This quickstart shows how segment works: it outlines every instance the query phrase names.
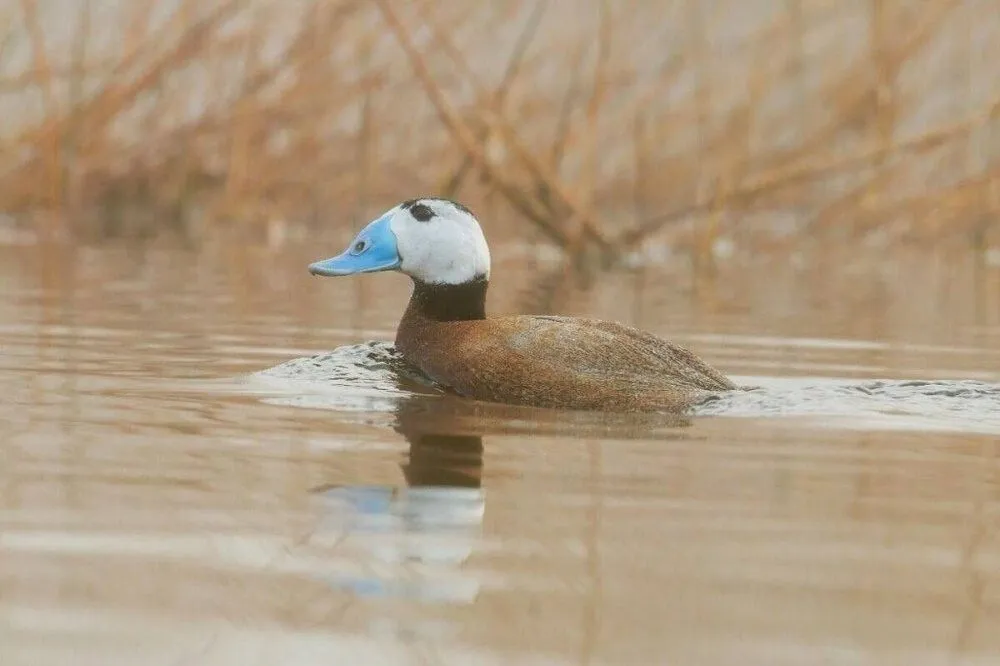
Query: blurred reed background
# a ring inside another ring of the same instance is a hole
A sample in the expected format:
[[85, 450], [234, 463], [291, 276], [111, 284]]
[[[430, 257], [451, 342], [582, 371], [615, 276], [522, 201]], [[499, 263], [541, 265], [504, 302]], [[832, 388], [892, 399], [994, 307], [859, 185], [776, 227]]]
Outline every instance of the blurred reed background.
[[844, 243], [878, 252], [905, 245], [979, 249], [996, 261], [1000, 252], [1000, 132], [1000, 14], [993, 0], [494, 0], [486, 2], [399, 0], [3, 0], [0, 4], [0, 226], [33, 239], [92, 241], [177, 234], [197, 244], [216, 234], [240, 233], [247, 242], [280, 243], [318, 230], [343, 232], [400, 200], [427, 193], [457, 197], [478, 212], [492, 237], [530, 233], [578, 255], [618, 256], [647, 242], [665, 242], [709, 261], [723, 253], [784, 253], [804, 243]]

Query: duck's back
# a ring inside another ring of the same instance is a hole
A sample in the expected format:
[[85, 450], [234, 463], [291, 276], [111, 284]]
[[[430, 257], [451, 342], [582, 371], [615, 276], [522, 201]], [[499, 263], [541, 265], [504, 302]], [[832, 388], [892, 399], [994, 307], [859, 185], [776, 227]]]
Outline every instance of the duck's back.
[[482, 320], [446, 322], [412, 321], [401, 327], [396, 342], [404, 356], [437, 381], [466, 396], [485, 400], [548, 407], [626, 411], [682, 410], [713, 392], [736, 388], [730, 381], [687, 349], [640, 330], [609, 321], [551, 316], [513, 316]]

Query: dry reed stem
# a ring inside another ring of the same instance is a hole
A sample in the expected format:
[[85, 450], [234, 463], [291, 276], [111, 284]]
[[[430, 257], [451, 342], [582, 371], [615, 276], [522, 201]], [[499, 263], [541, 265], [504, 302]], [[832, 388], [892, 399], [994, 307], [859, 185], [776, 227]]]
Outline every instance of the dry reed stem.
[[[19, 0], [16, 28], [0, 32], [0, 91], [39, 100], [37, 115], [4, 127], [5, 151], [0, 152], [0, 209], [17, 215], [50, 210], [65, 215], [128, 216], [149, 207], [152, 225], [167, 226], [164, 215], [193, 216], [205, 229], [227, 221], [269, 225], [282, 218], [314, 223], [339, 200], [356, 201], [357, 212], [385, 197], [412, 196], [414, 184], [439, 187], [473, 201], [496, 191], [515, 213], [571, 253], [584, 239], [607, 254], [627, 249], [681, 220], [693, 222], [692, 251], [710, 263], [715, 240], [725, 232], [747, 241], [762, 213], [794, 211], [801, 237], [850, 227], [845, 243], [871, 237], [928, 239], [948, 235], [990, 240], [1000, 191], [995, 175], [998, 88], [966, 65], [959, 97], [912, 73], [941, 60], [1000, 57], [982, 38], [976, 8], [953, 0], [902, 3], [877, 0], [851, 7], [831, 1], [792, 4], [733, 43], [715, 45], [732, 0], [718, 3], [711, 14], [695, 0], [624, 6], [599, 0], [581, 6], [603, 12], [598, 27], [559, 3], [412, 4], [421, 21], [404, 24], [391, 0], [306, 0], [286, 27], [279, 55], [268, 45], [291, 6], [274, 0], [232, 0], [125, 3], [118, 28], [91, 19], [87, 0], [76, 6], [68, 49], [48, 40], [43, 2]], [[678, 29], [648, 20], [656, 13], [687, 11], [697, 43], [685, 48]], [[952, 117], [914, 123], [933, 96], [953, 95]], [[190, 113], [193, 85], [207, 88], [200, 112]], [[109, 52], [97, 38], [116, 29], [122, 33]], [[476, 189], [468, 173], [485, 174], [487, 187]], [[491, 146], [500, 144], [508, 155], [495, 161]], [[932, 169], [944, 170], [947, 184], [936, 184]], [[481, 72], [497, 71], [497, 82], [486, 84]], [[959, 6], [967, 13], [958, 27], [952, 13]], [[636, 220], [624, 224], [622, 209], [635, 211]], [[846, 31], [870, 29], [870, 41]], [[661, 28], [652, 51], [642, 45]], [[417, 76], [400, 75], [400, 64]]]
[[[983, 126], [987, 122], [1000, 116], [1000, 97], [987, 110], [975, 113], [972, 117], [934, 129], [913, 138], [899, 141], [892, 145], [879, 145], [854, 153], [822, 159], [806, 159], [799, 163], [769, 171], [749, 179], [750, 183], [732, 192], [729, 197], [731, 201], [742, 202], [771, 190], [790, 186], [823, 176], [830, 176], [838, 172], [864, 164], [876, 158], [892, 157], [897, 158], [910, 153], [918, 153], [935, 147]], [[635, 245], [667, 223], [679, 220], [706, 210], [712, 204], [711, 200], [698, 202], [666, 215], [656, 217], [623, 234], [620, 240], [627, 246]]]
[[[608, 93], [608, 69], [611, 53], [612, 29], [611, 10], [606, 0], [600, 0], [598, 4], [597, 48], [591, 90], [584, 113], [584, 125], [588, 128], [585, 134], [586, 139], [581, 148], [583, 155], [583, 164], [575, 198], [582, 210], [594, 210], [599, 155], [598, 140], [599, 130], [598, 119]], [[573, 257], [578, 256], [584, 249], [585, 240], [589, 229], [585, 219], [571, 218], [570, 224], [576, 223], [576, 228], [570, 230], [571, 242], [567, 250], [568, 254]], [[554, 172], [550, 175], [554, 179], [559, 178]], [[602, 237], [602, 243], [607, 243], [606, 239]]]
[[[502, 137], [506, 146], [512, 149], [536, 183], [543, 183], [546, 190], [555, 195], [571, 215], [577, 218], [584, 232], [605, 250], [612, 249], [612, 244], [602, 230], [591, 212], [570, 193], [559, 177], [530, 150], [512, 126], [493, 109], [480, 107], [473, 111], [492, 133]], [[392, 20], [387, 13], [387, 19], [402, 44], [404, 39], [412, 47], [406, 50], [411, 59], [420, 61], [420, 77], [426, 88], [433, 90], [432, 97], [450, 109], [443, 92], [435, 82], [423, 58], [412, 44], [398, 17], [391, 8], [389, 0], [376, 0], [384, 12], [391, 12]], [[462, 70], [466, 81], [476, 92], [478, 98], [483, 99], [488, 96], [464, 61], [459, 59], [454, 62]], [[552, 218], [546, 218], [545, 227], [559, 230], [558, 235], [562, 240], [561, 245], [572, 248], [574, 244], [572, 231], [562, 229]], [[433, 25], [436, 42], [446, 46], [446, 52], [456, 53], [448, 34], [437, 25]], [[476, 145], [473, 136], [458, 137], [466, 149], [481, 152]], [[487, 174], [492, 178], [496, 178], [500, 167], [495, 167]]]
[[[525, 55], [536, 34], [542, 18], [548, 6], [548, 2], [537, 2], [516, 41], [507, 62], [504, 73], [492, 96], [490, 103], [495, 112], [502, 117], [505, 113], [505, 102], [522, 66]], [[446, 182], [442, 189], [443, 195], [447, 197], [455, 196], [472, 165], [472, 161], [468, 154], [464, 154], [460, 164]], [[485, 144], [490, 140], [491, 136], [488, 128], [484, 127], [480, 131], [477, 138], [480, 144]], [[460, 55], [449, 53], [453, 60], [461, 61]], [[441, 47], [450, 49], [454, 48], [450, 42], [446, 42]]]
[[[546, 217], [540, 214], [516, 183], [492, 163], [466, 123], [460, 117], [435, 81], [425, 61], [409, 37], [408, 32], [387, 0], [375, 0], [407, 55], [409, 61], [444, 123], [461, 146], [512, 205], [537, 225], [543, 231], [562, 246], [568, 245], [570, 240], [565, 231], [556, 226]], [[499, 123], [490, 122], [492, 118], [487, 121], [499, 130]]]
[[59, 132], [59, 112], [53, 91], [53, 82], [43, 32], [38, 19], [38, 9], [36, 0], [22, 0], [21, 5], [31, 46], [34, 69], [37, 77], [34, 83], [42, 96], [43, 126], [46, 130], [45, 140], [38, 142], [42, 148], [41, 159], [48, 186], [46, 195], [55, 208], [60, 206], [62, 193], [62, 181], [61, 150]]

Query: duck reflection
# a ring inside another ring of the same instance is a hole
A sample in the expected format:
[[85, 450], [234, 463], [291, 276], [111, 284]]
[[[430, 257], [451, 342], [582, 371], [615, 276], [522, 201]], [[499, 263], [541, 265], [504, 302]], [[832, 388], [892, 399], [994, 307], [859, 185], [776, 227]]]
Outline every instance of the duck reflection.
[[408, 442], [408, 452], [400, 464], [404, 486], [340, 486], [321, 489], [325, 525], [310, 541], [324, 541], [346, 561], [352, 572], [329, 579], [334, 585], [363, 597], [402, 597], [420, 601], [456, 604], [472, 603], [480, 591], [483, 575], [467, 564], [481, 542], [486, 497], [483, 487], [483, 435], [528, 436], [550, 435], [588, 438], [679, 437], [692, 438], [679, 430], [691, 424], [690, 418], [674, 414], [606, 414], [547, 410], [483, 403], [446, 395], [413, 395], [396, 403], [392, 428]]
[[396, 427], [410, 445], [407, 460], [400, 465], [408, 487], [467, 488], [481, 488], [483, 461], [483, 445], [481, 436], [473, 435], [449, 434], [445, 432], [428, 432], [424, 430], [445, 427], [441, 425], [424, 425], [418, 420], [409, 422], [409, 427]]
[[479, 593], [480, 583], [473, 572], [461, 572], [460, 567], [469, 559], [480, 539], [486, 501], [482, 490], [483, 444], [481, 435], [456, 432], [455, 406], [459, 401], [414, 398], [400, 402], [396, 412], [394, 428], [409, 444], [408, 453], [400, 465], [405, 487], [378, 486], [351, 486], [327, 487], [321, 491], [325, 520], [323, 535], [334, 536], [337, 551], [349, 553], [357, 571], [330, 579], [335, 586], [365, 597], [402, 597], [428, 602], [471, 603]]

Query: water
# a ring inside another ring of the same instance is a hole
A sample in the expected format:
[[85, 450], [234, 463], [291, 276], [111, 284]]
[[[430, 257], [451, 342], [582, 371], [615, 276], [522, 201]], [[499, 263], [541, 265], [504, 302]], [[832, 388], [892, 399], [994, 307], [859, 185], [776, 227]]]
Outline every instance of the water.
[[548, 266], [499, 247], [491, 302], [497, 310], [536, 308], [550, 300], [560, 312], [626, 320], [689, 345], [755, 391], [728, 396], [681, 417], [609, 417], [479, 404], [444, 395], [398, 364], [388, 343], [408, 293], [403, 277], [381, 275], [355, 280], [319, 280], [304, 273], [309, 248], [281, 253], [119, 248], [65, 252], [0, 248], [0, 653], [1, 664], [273, 664], [277, 663], [632, 664], [985, 664], [1000, 661], [1000, 307], [1000, 275], [960, 261], [899, 260], [890, 267], [821, 266], [809, 271], [770, 262], [727, 269], [708, 282], [671, 267], [607, 276], [592, 288], [538, 293]]

